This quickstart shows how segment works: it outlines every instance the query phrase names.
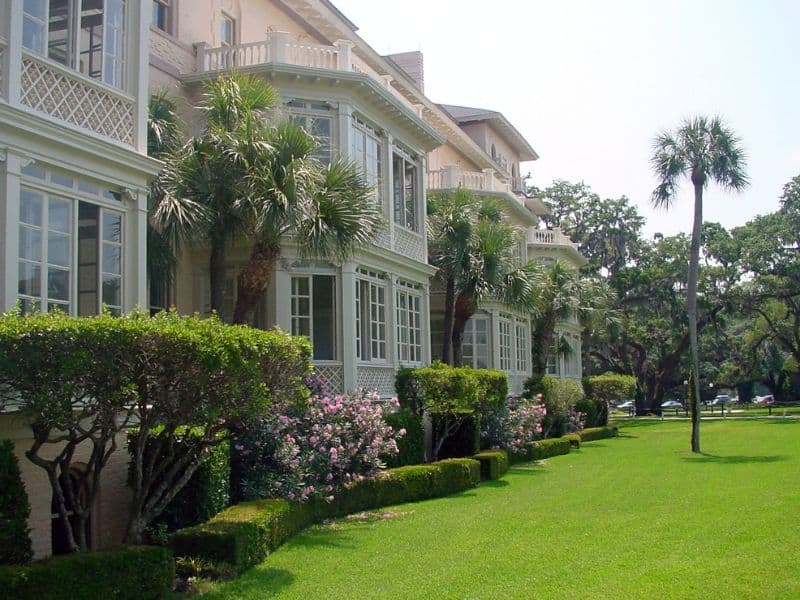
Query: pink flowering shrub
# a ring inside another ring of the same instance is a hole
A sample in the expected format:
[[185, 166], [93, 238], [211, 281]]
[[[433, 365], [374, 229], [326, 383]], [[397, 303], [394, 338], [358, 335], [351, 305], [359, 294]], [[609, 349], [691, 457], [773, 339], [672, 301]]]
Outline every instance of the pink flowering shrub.
[[492, 448], [501, 448], [514, 452], [520, 452], [524, 445], [541, 437], [542, 431], [542, 423], [546, 415], [546, 408], [541, 402], [541, 393], [534, 399], [511, 396], [501, 409], [487, 413], [481, 414], [481, 434], [483, 445]]
[[312, 395], [304, 406], [290, 406], [250, 423], [234, 441], [240, 477], [241, 497], [246, 498], [278, 497], [303, 501], [318, 495], [332, 501], [336, 490], [349, 481], [375, 475], [382, 466], [381, 456], [398, 454], [397, 439], [406, 434], [403, 428], [396, 432], [383, 421], [384, 411], [394, 409], [398, 404], [396, 398], [388, 403], [382, 402], [376, 392], [356, 391], [353, 395], [323, 396]]
[[578, 411], [573, 407], [571, 407], [566, 419], [566, 429], [567, 433], [576, 433], [584, 429], [586, 418], [586, 414]]

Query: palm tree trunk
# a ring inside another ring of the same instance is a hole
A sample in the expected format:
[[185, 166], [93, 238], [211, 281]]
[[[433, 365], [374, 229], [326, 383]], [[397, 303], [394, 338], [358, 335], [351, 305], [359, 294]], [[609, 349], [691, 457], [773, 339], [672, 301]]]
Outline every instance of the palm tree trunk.
[[533, 365], [532, 366], [534, 374], [546, 374], [548, 358], [553, 346], [553, 337], [555, 329], [556, 319], [554, 312], [548, 310], [541, 318], [534, 331]]
[[471, 296], [462, 294], [457, 297], [454, 308], [454, 319], [452, 337], [453, 366], [458, 367], [462, 366], [463, 362], [463, 338], [466, 322], [474, 315], [476, 306]]
[[451, 274], [446, 281], [445, 293], [444, 330], [442, 336], [442, 351], [441, 358], [442, 362], [449, 365], [453, 365], [453, 348], [452, 343], [455, 309], [455, 279]]
[[246, 324], [253, 325], [256, 308], [270, 282], [275, 261], [281, 253], [278, 245], [259, 241], [254, 244], [247, 264], [239, 275], [237, 285], [237, 298], [233, 318], [234, 324]]
[[223, 307], [224, 300], [225, 280], [225, 249], [224, 242], [211, 240], [211, 251], [209, 263], [211, 302], [210, 309], [220, 314]]
[[694, 206], [694, 220], [691, 241], [687, 296], [687, 312], [689, 328], [689, 335], [691, 354], [691, 367], [694, 373], [695, 399], [695, 404], [693, 412], [691, 440], [691, 449], [693, 453], [700, 453], [700, 385], [699, 358], [697, 334], [697, 290], [702, 220], [702, 210], [703, 182], [700, 178], [693, 175], [695, 201]]

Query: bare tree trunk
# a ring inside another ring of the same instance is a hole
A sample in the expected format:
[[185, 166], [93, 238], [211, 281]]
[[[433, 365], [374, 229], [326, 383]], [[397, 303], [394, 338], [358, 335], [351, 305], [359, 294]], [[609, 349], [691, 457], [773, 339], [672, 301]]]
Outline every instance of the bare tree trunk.
[[691, 449], [693, 453], [700, 453], [700, 383], [698, 342], [697, 337], [697, 290], [702, 220], [702, 203], [704, 176], [693, 173], [692, 177], [695, 198], [694, 207], [694, 220], [691, 241], [687, 296], [687, 312], [689, 328], [689, 337], [691, 353], [691, 365], [694, 375], [695, 397], [695, 404], [693, 412], [691, 440]]
[[272, 244], [264, 242], [255, 242], [247, 264], [239, 275], [237, 285], [237, 298], [233, 318], [233, 322], [237, 324], [247, 324], [252, 325], [254, 321], [255, 311], [271, 280], [273, 266], [280, 253], [280, 247], [276, 244]]
[[445, 301], [444, 324], [442, 338], [442, 351], [441, 358], [442, 362], [449, 365], [453, 365], [453, 348], [452, 343], [455, 309], [455, 278], [451, 275], [446, 279], [445, 294]]
[[474, 315], [476, 308], [475, 303], [470, 294], [460, 294], [456, 299], [454, 309], [454, 320], [452, 336], [453, 366], [458, 367], [462, 366], [463, 360], [463, 338], [465, 326], [468, 320]]

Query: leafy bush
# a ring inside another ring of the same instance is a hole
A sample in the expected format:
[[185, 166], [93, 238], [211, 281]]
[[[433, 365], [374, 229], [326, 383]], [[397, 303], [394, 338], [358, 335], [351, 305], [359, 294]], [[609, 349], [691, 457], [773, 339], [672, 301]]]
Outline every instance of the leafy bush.
[[96, 600], [108, 598], [138, 600], [161, 599], [169, 596], [175, 574], [174, 560], [169, 549], [149, 546], [127, 546], [115, 550], [79, 553], [57, 556], [41, 561], [22, 566], [0, 566], [0, 587], [6, 597], [18, 600]]
[[584, 423], [586, 427], [594, 427], [598, 425], [598, 417], [602, 410], [602, 408], [599, 401], [592, 398], [583, 398], [576, 403], [575, 410], [584, 415]]
[[571, 440], [567, 437], [561, 437], [559, 438], [550, 438], [531, 442], [525, 445], [520, 452], [510, 455], [512, 462], [517, 462], [529, 460], [542, 460], [554, 456], [568, 454], [571, 448]]
[[568, 379], [561, 379], [549, 376], [533, 376], [525, 382], [525, 396], [534, 398], [541, 394], [541, 400], [548, 412], [542, 424], [544, 437], [559, 437], [567, 433], [570, 417], [570, 411], [584, 396], [583, 387], [579, 381]]
[[538, 400], [529, 398], [512, 396], [507, 399], [502, 407], [488, 412], [483, 417], [481, 421], [481, 434], [482, 448], [504, 448], [513, 453], [518, 451], [526, 444], [540, 437], [542, 433], [542, 423], [546, 415], [546, 409]]
[[[187, 483], [153, 522], [154, 526], [163, 525], [168, 532], [200, 523], [206, 521], [230, 505], [230, 444], [227, 439], [211, 448], [206, 459], [197, 469]], [[165, 440], [161, 440], [159, 434], [154, 432], [145, 449], [145, 461], [152, 460], [160, 462], [169, 445]], [[183, 453], [186, 438], [203, 434], [193, 429], [184, 428], [175, 431], [172, 452]], [[135, 429], [130, 431], [128, 450], [132, 453], [133, 446], [130, 440], [135, 440], [139, 433]], [[162, 455], [150, 457], [156, 442], [161, 449]], [[155, 486], [161, 481], [156, 479]]]
[[587, 426], [605, 426], [608, 421], [608, 407], [613, 400], [624, 400], [633, 398], [636, 390], [636, 377], [611, 373], [606, 373], [601, 375], [588, 377], [584, 379], [584, 389], [587, 396], [595, 400], [597, 414], [594, 419], [587, 418]]
[[618, 435], [619, 430], [617, 426], [604, 426], [606, 427], [587, 428], [579, 432], [579, 435], [582, 442], [586, 442], [614, 437]]
[[474, 459], [480, 462], [481, 476], [481, 480], [496, 480], [506, 473], [509, 467], [509, 457], [507, 452], [503, 450], [485, 450], [473, 456]]
[[581, 437], [580, 433], [573, 433], [562, 436], [569, 441], [571, 448], [575, 449], [579, 449], [581, 444]]
[[[182, 316], [168, 311], [152, 317], [136, 312], [120, 318], [105, 315], [83, 319], [56, 313], [27, 315], [7, 314], [0, 321], [0, 362], [0, 407], [13, 401], [31, 421], [37, 434], [29, 455], [42, 468], [55, 470], [78, 500], [69, 519], [77, 523], [68, 545], [75, 550], [87, 548], [83, 525], [89, 520], [99, 474], [114, 449], [114, 435], [136, 423], [137, 436], [131, 439], [133, 507], [127, 534], [128, 541], [139, 541], [146, 527], [163, 511], [207, 457], [209, 449], [223, 442], [229, 426], [261, 412], [273, 402], [287, 401], [301, 394], [301, 379], [310, 370], [310, 346], [308, 341], [279, 332], [223, 324], [217, 319]], [[72, 454], [82, 439], [91, 444], [92, 454], [78, 482], [66, 477]], [[198, 434], [182, 440], [179, 452], [172, 452], [176, 435], [190, 426]], [[53, 490], [58, 501], [57, 512], [67, 521], [67, 508], [58, 491]], [[145, 451], [164, 458], [158, 462], [144, 461]], [[87, 494], [76, 493], [83, 487]]]
[[225, 510], [204, 524], [176, 532], [171, 540], [175, 556], [201, 559], [215, 563], [225, 563], [238, 573], [258, 563], [293, 534], [314, 522], [327, 518], [399, 503], [421, 500], [454, 493], [476, 486], [480, 480], [480, 463], [469, 459], [453, 459], [425, 465], [406, 466], [382, 472], [375, 477], [352, 481], [330, 502], [317, 498], [305, 503], [292, 502], [282, 499], [270, 499], [245, 502]]
[[385, 414], [384, 421], [395, 431], [405, 430], [405, 435], [396, 440], [398, 449], [397, 454], [390, 453], [381, 457], [388, 468], [395, 468], [400, 466], [421, 464], [425, 462], [425, 435], [421, 417], [407, 410], [400, 410], [396, 412]]
[[17, 459], [13, 451], [13, 443], [9, 440], [1, 440], [0, 445], [0, 564], [23, 564], [31, 560], [33, 554], [29, 535], [28, 518], [30, 514], [30, 507], [28, 497], [21, 476]]
[[[324, 496], [329, 502], [343, 484], [363, 476], [373, 476], [382, 466], [381, 457], [398, 453], [397, 439], [407, 434], [404, 428], [396, 432], [383, 421], [385, 405], [376, 392], [356, 392], [350, 396], [321, 397], [311, 396], [306, 403], [281, 405], [253, 420], [247, 422], [235, 438], [234, 449], [237, 455], [236, 463], [240, 473], [242, 496], [249, 499], [275, 497], [304, 501], [314, 496]], [[396, 399], [389, 408], [397, 407]]]

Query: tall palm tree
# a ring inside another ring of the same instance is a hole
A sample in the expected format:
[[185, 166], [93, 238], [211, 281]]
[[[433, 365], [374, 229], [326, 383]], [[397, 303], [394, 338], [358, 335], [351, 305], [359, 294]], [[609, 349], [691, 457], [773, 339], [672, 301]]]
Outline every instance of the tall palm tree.
[[687, 290], [687, 311], [691, 352], [691, 362], [694, 375], [695, 395], [691, 441], [692, 452], [700, 453], [699, 360], [697, 336], [697, 289], [702, 213], [703, 190], [711, 180], [727, 190], [740, 191], [749, 184], [745, 170], [746, 159], [740, 138], [717, 117], [698, 116], [684, 121], [674, 133], [662, 132], [654, 140], [651, 162], [659, 182], [652, 194], [651, 202], [657, 207], [670, 208], [675, 200], [679, 181], [683, 176], [688, 176], [694, 188], [694, 218], [691, 241], [689, 270]]

